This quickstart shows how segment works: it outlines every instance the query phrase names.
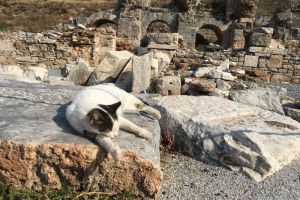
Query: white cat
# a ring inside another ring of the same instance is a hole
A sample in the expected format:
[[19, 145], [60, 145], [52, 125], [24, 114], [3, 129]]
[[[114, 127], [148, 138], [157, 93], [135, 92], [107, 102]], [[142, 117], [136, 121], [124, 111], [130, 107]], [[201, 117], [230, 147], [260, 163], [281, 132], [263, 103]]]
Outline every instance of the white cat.
[[152, 134], [148, 131], [136, 125], [123, 117], [123, 111], [128, 111], [133, 110], [147, 113], [158, 119], [160, 118], [160, 113], [156, 110], [146, 105], [140, 100], [134, 96], [117, 87], [112, 84], [103, 84], [89, 87], [81, 91], [73, 100], [71, 104], [67, 107], [66, 116], [67, 119], [70, 124], [76, 131], [89, 137], [92, 136], [95, 140], [97, 144], [104, 148], [107, 152], [111, 153], [114, 159], [117, 160], [121, 158], [121, 151], [118, 145], [114, 144], [111, 139], [118, 135], [119, 129], [125, 130], [148, 140], [152, 138]]

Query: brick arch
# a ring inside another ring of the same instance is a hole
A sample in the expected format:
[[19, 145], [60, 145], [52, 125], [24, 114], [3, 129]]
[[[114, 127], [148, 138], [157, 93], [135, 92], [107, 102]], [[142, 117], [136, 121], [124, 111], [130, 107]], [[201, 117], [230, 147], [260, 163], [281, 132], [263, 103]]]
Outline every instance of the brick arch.
[[214, 43], [220, 45], [224, 44], [223, 43], [223, 33], [221, 29], [217, 26], [210, 24], [203, 24], [198, 30], [196, 34], [196, 46], [201, 44], [204, 45], [208, 44], [209, 43]]
[[102, 12], [95, 13], [88, 18], [87, 21], [87, 25], [90, 26], [98, 26], [107, 23], [109, 23], [117, 25], [118, 23], [118, 17], [115, 15], [111, 13], [104, 11], [100, 11]]
[[98, 27], [105, 25], [117, 26], [116, 23], [113, 22], [113, 21], [105, 19], [100, 19], [96, 21], [93, 23], [93, 26]]
[[170, 29], [170, 33], [176, 33], [178, 30], [178, 18], [177, 14], [170, 13], [156, 12], [152, 12], [154, 13], [149, 13], [144, 15], [141, 20], [142, 30], [142, 35], [145, 35], [149, 26], [152, 22], [159, 21], [163, 22], [168, 25], [168, 26]]
[[199, 34], [201, 28], [205, 28], [205, 27], [212, 31], [219, 39], [215, 42], [220, 45], [224, 48], [228, 48], [230, 45], [230, 40], [226, 40], [225, 38], [229, 38], [230, 36], [230, 27], [232, 24], [232, 22], [225, 22], [221, 20], [218, 20], [214, 18], [208, 17], [201, 17], [200, 19], [199, 17], [195, 23], [195, 26], [194, 26], [196, 29], [195, 33], [196, 35], [195, 39], [194, 44], [197, 44], [197, 38], [199, 41], [199, 37], [201, 37], [201, 34]]
[[217, 27], [219, 29], [223, 32], [227, 30], [231, 24], [232, 23], [225, 23], [224, 21], [215, 19], [216, 18], [204, 17], [203, 18], [199, 18], [195, 24], [195, 26], [200, 28], [206, 25]]

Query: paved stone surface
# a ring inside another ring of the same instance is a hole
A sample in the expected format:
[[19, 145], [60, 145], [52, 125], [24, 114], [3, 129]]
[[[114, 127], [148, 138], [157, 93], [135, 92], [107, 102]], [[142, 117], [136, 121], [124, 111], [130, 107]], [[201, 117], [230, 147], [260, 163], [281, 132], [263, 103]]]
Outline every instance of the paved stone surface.
[[119, 162], [113, 161], [111, 157], [106, 157], [106, 153], [87, 139], [76, 134], [74, 130], [70, 127], [65, 119], [65, 107], [71, 98], [82, 87], [71, 86], [67, 87], [42, 84], [36, 84], [7, 80], [0, 77], [0, 167], [0, 174], [1, 180], [19, 187], [32, 187], [39, 190], [43, 186], [51, 188], [59, 188], [64, 183], [89, 191], [98, 189], [113, 192], [130, 189], [142, 197], [147, 196], [155, 196], [159, 190], [162, 179], [162, 174], [159, 167], [160, 163], [159, 147], [160, 135], [160, 130], [158, 122], [145, 116], [135, 113], [127, 113], [126, 117], [137, 124], [146, 128], [154, 134], [153, 141], [146, 141], [131, 134], [121, 131], [115, 141], [121, 148], [126, 149], [125, 155]]
[[163, 130], [163, 137], [173, 143], [176, 148], [198, 159], [213, 159], [234, 170], [242, 172], [258, 181], [259, 181], [273, 174], [300, 156], [300, 124], [290, 118], [275, 113], [251, 106], [244, 105], [221, 98], [213, 97], [168, 96], [154, 98], [154, 104], [161, 112], [162, 118], [160, 122]]

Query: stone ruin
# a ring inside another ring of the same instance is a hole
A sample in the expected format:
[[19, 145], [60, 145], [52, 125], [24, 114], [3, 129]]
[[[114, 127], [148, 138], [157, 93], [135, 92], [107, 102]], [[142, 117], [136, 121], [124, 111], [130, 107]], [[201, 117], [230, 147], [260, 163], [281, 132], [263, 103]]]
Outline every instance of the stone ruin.
[[[151, 0], [119, 0], [115, 9], [97, 12], [88, 17], [78, 17], [60, 25], [57, 29], [40, 33], [31, 33], [21, 32], [1, 35], [0, 46], [0, 82], [6, 90], [0, 91], [1, 97], [12, 96], [15, 100], [10, 102], [22, 115], [17, 117], [10, 107], [4, 106], [5, 115], [0, 115], [1, 144], [3, 163], [8, 167], [0, 172], [0, 177], [15, 186], [60, 188], [63, 180], [74, 187], [89, 190], [104, 188], [110, 191], [120, 191], [126, 187], [136, 191], [140, 198], [149, 197], [157, 197], [162, 179], [162, 173], [159, 166], [159, 144], [160, 132], [158, 122], [138, 115], [127, 114], [134, 120], [154, 129], [155, 139], [145, 146], [138, 138], [130, 138], [123, 132], [117, 140], [121, 147], [129, 150], [121, 163], [114, 163], [111, 159], [105, 160], [106, 154], [84, 139], [74, 141], [69, 133], [75, 134], [64, 124], [63, 109], [72, 94], [82, 88], [74, 85], [88, 86], [103, 83], [114, 83], [119, 87], [129, 92], [137, 93], [157, 93], [164, 97], [149, 98], [142, 95], [146, 102], [161, 111], [162, 117], [160, 123], [163, 140], [171, 141], [176, 148], [198, 159], [213, 159], [234, 170], [242, 172], [259, 181], [273, 174], [299, 155], [300, 106], [296, 99], [287, 98], [286, 90], [279, 88], [261, 88], [262, 81], [276, 83], [300, 83], [300, 59], [299, 54], [300, 26], [294, 14], [300, 6], [294, 5], [293, 9], [278, 10], [273, 16], [255, 16], [257, 7], [256, 0], [175, 0], [166, 8], [151, 7]], [[13, 77], [19, 80], [27, 79], [65, 86], [50, 86], [43, 84], [22, 83], [6, 80]], [[24, 140], [24, 130], [31, 133], [31, 127], [35, 127], [34, 135], [42, 132], [43, 140], [32, 136], [30, 140]], [[8, 166], [15, 166], [20, 168], [24, 165], [29, 165], [31, 169], [40, 169], [33, 173], [18, 172]], [[35, 119], [44, 120], [46, 125], [53, 128], [52, 137], [44, 128], [36, 125]], [[128, 177], [124, 185], [120, 184], [120, 179], [109, 171]], [[76, 163], [59, 163], [59, 159], [68, 160], [74, 159], [73, 154], [78, 156]], [[5, 154], [7, 150], [14, 149], [14, 158]], [[30, 156], [24, 160], [21, 155], [20, 151]], [[177, 108], [182, 108], [186, 115], [179, 114]], [[129, 143], [123, 143], [121, 139], [127, 139]], [[31, 115], [30, 112], [38, 112], [36, 116]], [[46, 150], [46, 154], [40, 154], [41, 150]], [[61, 145], [62, 139], [67, 144]], [[88, 149], [88, 154], [81, 149]], [[26, 105], [24, 109], [18, 105]], [[113, 181], [107, 181], [113, 176]], [[58, 166], [62, 171], [57, 172]], [[50, 99], [56, 99], [54, 103]]]
[[[223, 60], [227, 57], [238, 68], [246, 70], [250, 74], [261, 74], [260, 78], [265, 81], [300, 83], [298, 47], [300, 33], [297, 19], [291, 10], [285, 10], [279, 11], [272, 16], [261, 16], [255, 19], [256, 5], [256, 0], [199, 1], [178, 0], [170, 3], [170, 8], [158, 8], [150, 7], [152, 1], [123, 1], [119, 0], [117, 9], [97, 12], [89, 17], [78, 17], [62, 25], [60, 29], [41, 33], [30, 33], [20, 32], [1, 36], [2, 44], [0, 48], [1, 53], [0, 64], [5, 65], [35, 66], [50, 69], [60, 69], [76, 63], [78, 58], [84, 59], [93, 69], [98, 68], [109, 51], [117, 51], [126, 50], [132, 52], [137, 52], [141, 55], [149, 51], [162, 50], [175, 60], [177, 69], [186, 66], [193, 68], [195, 63], [200, 67], [205, 67], [205, 61], [208, 56], [216, 60]], [[206, 55], [208, 51], [217, 51], [216, 56]], [[85, 80], [79, 84], [85, 84], [92, 81]], [[173, 74], [169, 71], [166, 75]]]

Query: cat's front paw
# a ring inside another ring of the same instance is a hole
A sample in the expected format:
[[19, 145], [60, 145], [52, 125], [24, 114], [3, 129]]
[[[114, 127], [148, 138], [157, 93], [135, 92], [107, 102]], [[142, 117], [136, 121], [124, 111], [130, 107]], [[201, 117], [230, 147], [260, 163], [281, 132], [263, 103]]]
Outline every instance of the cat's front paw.
[[122, 155], [122, 150], [119, 148], [115, 150], [111, 152], [110, 152], [113, 158], [113, 159], [117, 161], [121, 159], [123, 154]]
[[159, 111], [154, 109], [153, 116], [155, 119], [160, 120], [161, 119], [161, 115]]
[[147, 130], [143, 129], [142, 129], [139, 134], [139, 136], [147, 140], [151, 140], [153, 136], [152, 137], [152, 133]]

